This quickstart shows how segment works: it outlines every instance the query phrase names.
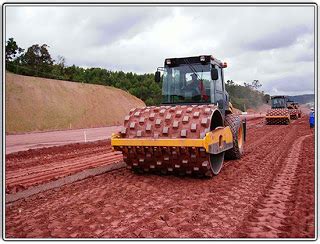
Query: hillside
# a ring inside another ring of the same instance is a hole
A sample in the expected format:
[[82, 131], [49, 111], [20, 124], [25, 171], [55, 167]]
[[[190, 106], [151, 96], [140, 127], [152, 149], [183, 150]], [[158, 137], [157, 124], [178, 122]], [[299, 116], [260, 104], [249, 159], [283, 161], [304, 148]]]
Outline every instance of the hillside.
[[299, 102], [301, 104], [314, 103], [315, 95], [313, 94], [302, 94], [304, 95], [289, 96], [290, 99], [296, 102]]
[[141, 107], [145, 106], [143, 101], [124, 91], [113, 87], [99, 85], [87, 84], [27, 76], [18, 75], [10, 73], [6, 73], [6, 80], [5, 84], [6, 94], [5, 101], [6, 109], [5, 113], [6, 129], [6, 133], [16, 133], [36, 131], [42, 131], [109, 126], [122, 124], [123, 119], [132, 107]]

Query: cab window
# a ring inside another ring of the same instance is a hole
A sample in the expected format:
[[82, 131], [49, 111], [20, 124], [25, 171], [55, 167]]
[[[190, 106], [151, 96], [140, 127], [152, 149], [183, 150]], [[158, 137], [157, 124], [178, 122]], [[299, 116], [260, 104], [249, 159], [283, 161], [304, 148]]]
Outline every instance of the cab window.
[[220, 67], [216, 66], [215, 68], [218, 70], [219, 78], [215, 81], [216, 85], [216, 91], [220, 91], [221, 92], [223, 91], [222, 78], [222, 71]]

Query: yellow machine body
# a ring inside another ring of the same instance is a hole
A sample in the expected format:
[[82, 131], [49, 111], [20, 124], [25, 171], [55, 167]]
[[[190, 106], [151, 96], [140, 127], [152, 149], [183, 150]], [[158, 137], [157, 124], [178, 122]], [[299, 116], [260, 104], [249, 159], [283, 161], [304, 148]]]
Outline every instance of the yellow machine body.
[[111, 145], [114, 147], [128, 146], [153, 147], [195, 147], [204, 148], [207, 153], [214, 154], [218, 154], [229, 149], [233, 147], [233, 140], [232, 133], [228, 125], [227, 127], [219, 127], [212, 131], [207, 133], [203, 139], [192, 139], [172, 138], [168, 139], [158, 138], [160, 139], [146, 138], [141, 139], [135, 138], [121, 138], [121, 136], [117, 134], [113, 134], [111, 140]]

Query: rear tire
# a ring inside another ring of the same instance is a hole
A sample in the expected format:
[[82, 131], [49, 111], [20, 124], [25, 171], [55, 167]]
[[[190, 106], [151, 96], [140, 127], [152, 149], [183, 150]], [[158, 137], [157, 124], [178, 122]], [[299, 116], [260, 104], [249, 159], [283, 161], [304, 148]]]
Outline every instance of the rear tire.
[[225, 152], [225, 158], [228, 159], [240, 159], [242, 155], [244, 150], [243, 145], [244, 147], [244, 130], [242, 122], [239, 116], [233, 114], [229, 114], [225, 116], [225, 126], [229, 126], [231, 130], [233, 138], [233, 148], [230, 149]]

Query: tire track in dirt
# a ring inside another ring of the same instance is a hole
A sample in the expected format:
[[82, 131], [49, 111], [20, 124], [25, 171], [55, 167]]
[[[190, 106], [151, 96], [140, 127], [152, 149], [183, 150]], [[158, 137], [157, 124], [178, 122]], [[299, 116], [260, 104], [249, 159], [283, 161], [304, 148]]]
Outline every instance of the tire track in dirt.
[[[275, 128], [274, 127], [276, 126], [272, 125], [265, 125], [264, 122], [265, 119], [264, 118], [262, 124], [263, 122], [264, 129], [262, 130], [254, 131], [255, 134], [254, 139], [255, 137], [255, 141], [249, 144], [247, 148], [248, 150], [258, 147], [256, 146], [262, 143], [266, 140], [266, 138], [275, 136], [277, 134], [282, 130], [286, 128], [287, 125], [280, 125]], [[253, 125], [256, 127], [257, 129], [257, 125]], [[259, 124], [259, 128], [261, 124]], [[294, 120], [293, 124], [295, 122]]]
[[282, 170], [277, 175], [270, 186], [268, 191], [264, 194], [262, 199], [259, 200], [259, 204], [255, 210], [254, 208], [254, 215], [250, 216], [250, 220], [245, 223], [246, 229], [245, 234], [241, 237], [252, 238], [277, 238], [282, 236], [283, 222], [287, 216], [286, 215], [287, 207], [292, 191], [297, 168], [299, 163], [299, 155], [301, 152], [303, 141], [307, 138], [312, 136], [310, 135], [306, 135], [297, 139], [292, 146], [289, 154], [284, 161]]
[[54, 180], [83, 170], [93, 168], [102, 165], [111, 164], [117, 162], [122, 161], [122, 155], [108, 155], [101, 157], [93, 157], [82, 161], [75, 165], [65, 164], [60, 165], [60, 167], [52, 169], [41, 171], [37, 173], [30, 171], [28, 175], [21, 177], [16, 178], [12, 178], [6, 182], [7, 189], [10, 193], [10, 189], [19, 188], [19, 190], [28, 188], [28, 187], [44, 183], [54, 179]]
[[288, 216], [283, 223], [284, 225], [282, 235], [282, 237], [306, 238], [315, 237], [315, 167], [314, 161], [315, 149], [312, 145], [314, 140], [314, 133], [312, 133], [313, 137], [309, 137], [305, 140], [303, 144], [301, 153], [299, 157], [300, 163], [296, 173], [296, 179], [294, 185], [294, 189], [289, 200], [288, 208], [286, 214]]
[[[118, 152], [113, 152], [109, 141], [101, 141], [84, 144], [74, 144], [66, 146], [58, 147], [38, 149], [19, 153], [15, 153], [8, 155], [8, 161], [6, 161], [6, 193], [15, 193], [26, 189], [30, 187], [73, 174], [81, 171], [87, 169], [121, 161], [123, 156]], [[22, 165], [18, 164], [21, 160], [23, 161]], [[18, 168], [13, 166], [18, 165]], [[27, 159], [24, 162], [23, 159]]]
[[33, 195], [38, 194], [45, 191], [60, 187], [67, 184], [70, 184], [77, 181], [90, 177], [108, 172], [114, 170], [119, 169], [125, 167], [125, 163], [122, 161], [121, 161], [114, 163], [100, 166], [89, 169], [86, 169], [78, 173], [73, 174], [69, 176], [64, 177], [57, 180], [52, 180], [47, 183], [32, 187], [20, 192], [11, 194], [6, 194], [5, 200], [6, 204], [8, 204], [16, 201], [22, 199], [24, 199]]
[[13, 170], [15, 171], [26, 168], [41, 165], [45, 165], [51, 163], [68, 159], [84, 157], [91, 154], [98, 154], [112, 151], [110, 144], [110, 140], [106, 140], [102, 141], [93, 142], [85, 143], [80, 143], [70, 144], [62, 146], [56, 146], [47, 148], [33, 149], [26, 151], [17, 152], [9, 154], [5, 156], [6, 162], [6, 172]]
[[108, 153], [100, 155], [97, 155], [95, 158], [91, 157], [85, 157], [81, 159], [77, 159], [77, 158], [65, 161], [59, 162], [55, 164], [46, 165], [46, 167], [41, 166], [37, 166], [17, 171], [18, 172], [12, 171], [11, 171], [7, 173], [6, 178], [7, 179], [9, 183], [25, 178], [27, 178], [31, 175], [42, 174], [47, 172], [51, 172], [63, 168], [72, 168], [73, 166], [82, 165], [85, 163], [89, 163], [92, 162], [92, 163], [100, 161], [104, 159], [121, 158], [122, 154], [111, 152], [113, 153]]

